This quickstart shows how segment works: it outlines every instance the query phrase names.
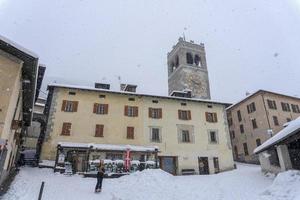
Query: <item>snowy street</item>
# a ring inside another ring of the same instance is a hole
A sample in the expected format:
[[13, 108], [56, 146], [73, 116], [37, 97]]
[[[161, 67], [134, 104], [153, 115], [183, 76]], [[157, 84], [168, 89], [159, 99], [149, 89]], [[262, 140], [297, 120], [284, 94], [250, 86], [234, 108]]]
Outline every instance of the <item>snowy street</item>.
[[300, 199], [300, 193], [296, 191], [300, 184], [300, 173], [297, 171], [289, 171], [279, 175], [274, 182], [274, 176], [266, 176], [261, 173], [259, 166], [243, 164], [237, 164], [238, 169], [214, 175], [210, 175], [178, 176], [174, 177], [160, 170], [147, 170], [117, 179], [105, 179], [102, 193], [96, 194], [93, 192], [96, 181], [94, 178], [83, 178], [77, 175], [71, 177], [59, 174], [53, 174], [53, 170], [47, 169], [30, 168], [24, 167], [17, 176], [8, 192], [3, 199], [6, 200], [28, 200], [37, 199], [41, 182], [45, 180], [45, 185], [43, 199], [47, 200], [58, 199], [62, 200], [77, 199], [117, 200], [162, 199], [166, 200], [171, 199], [192, 199], [229, 200], [252, 200], [256, 199], [267, 200], [279, 199], [283, 200]]

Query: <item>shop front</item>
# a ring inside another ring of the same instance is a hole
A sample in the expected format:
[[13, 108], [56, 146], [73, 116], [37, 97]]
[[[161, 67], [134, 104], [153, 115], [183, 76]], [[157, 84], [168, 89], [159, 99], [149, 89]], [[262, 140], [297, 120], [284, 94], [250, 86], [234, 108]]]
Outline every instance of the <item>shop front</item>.
[[92, 176], [96, 174], [101, 160], [103, 161], [105, 167], [106, 173], [109, 177], [111, 175], [113, 176], [117, 174], [125, 174], [149, 168], [158, 168], [158, 161], [157, 156], [158, 152], [158, 148], [154, 146], [150, 147], [146, 146], [106, 144], [80, 143], [60, 142], [57, 147], [57, 152], [55, 164], [55, 170], [64, 173], [71, 174], [78, 173], [82, 173], [88, 176]]

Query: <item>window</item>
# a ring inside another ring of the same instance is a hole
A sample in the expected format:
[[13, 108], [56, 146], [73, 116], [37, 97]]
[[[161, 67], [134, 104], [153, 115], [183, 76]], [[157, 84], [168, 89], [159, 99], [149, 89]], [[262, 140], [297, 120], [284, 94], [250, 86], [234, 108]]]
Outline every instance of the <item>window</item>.
[[95, 133], [95, 137], [103, 137], [103, 133], [104, 125], [100, 124], [96, 124]]
[[149, 108], [149, 114], [148, 112], [149, 118], [159, 119], [162, 118], [162, 109], [160, 108]]
[[290, 107], [288, 103], [281, 102], [282, 110], [286, 112], [290, 112]]
[[240, 128], [240, 132], [243, 133], [244, 133], [244, 127], [241, 123]]
[[271, 109], [275, 109], [276, 111], [277, 108], [275, 100], [269, 100], [268, 98], [267, 103], [269, 108]]
[[105, 99], [106, 95], [99, 95], [100, 100], [101, 99]]
[[255, 103], [253, 101], [251, 104], [247, 105], [247, 109], [248, 113], [252, 113], [252, 112], [256, 111]]
[[152, 103], [158, 103], [158, 100], [152, 100]]
[[102, 104], [94, 103], [93, 113], [100, 114], [108, 114], [108, 104]]
[[134, 127], [127, 127], [127, 139], [134, 139]]
[[248, 143], [243, 143], [244, 153], [246, 156], [249, 155], [247, 144]]
[[186, 58], [187, 64], [193, 64], [193, 58], [192, 54], [188, 52], [187, 54], [186, 52]]
[[209, 142], [212, 143], [217, 143], [218, 142], [217, 137], [217, 132], [215, 131], [209, 131]]
[[76, 92], [72, 91], [69, 91], [69, 95], [76, 95]]
[[231, 131], [231, 138], [234, 139], [235, 137], [235, 131]]
[[191, 120], [191, 111], [189, 110], [178, 110], [178, 118], [181, 120]]
[[279, 124], [277, 116], [273, 116], [273, 121], [275, 126], [278, 126]]
[[157, 143], [161, 142], [160, 132], [160, 128], [150, 128], [151, 132], [151, 142], [157, 142]]
[[136, 106], [128, 106], [126, 105], [124, 109], [124, 115], [130, 117], [137, 117], [138, 115], [138, 107]]
[[289, 122], [291, 121], [291, 118], [286, 118], [286, 121]]
[[213, 105], [209, 105], [211, 104], [207, 105], [208, 108], [213, 108]]
[[135, 98], [128, 98], [129, 101], [135, 101]]
[[71, 123], [67, 122], [64, 122], [62, 128], [62, 130], [61, 135], [66, 136], [70, 136], [71, 127]]
[[239, 109], [237, 112], [238, 121], [242, 121], [241, 111]]
[[300, 110], [298, 105], [291, 104], [292, 110], [294, 113], [300, 113]]
[[181, 135], [182, 133], [182, 142], [189, 143], [190, 141], [190, 134], [188, 130], [182, 130]]
[[194, 62], [196, 66], [200, 66], [201, 67], [202, 66], [200, 56], [199, 55], [195, 55], [194, 60]]
[[233, 122], [232, 118], [228, 118], [228, 125], [231, 126], [232, 126]]
[[254, 129], [258, 128], [256, 121], [256, 119], [251, 119], [252, 124], [253, 128]]
[[77, 112], [78, 105], [78, 101], [73, 101], [63, 100], [62, 104], [61, 111], [68, 112]]
[[207, 122], [216, 123], [218, 121], [217, 118], [217, 113], [213, 113], [207, 112], [205, 113], [206, 119]]
[[184, 106], [188, 105], [184, 102], [180, 104], [182, 105], [180, 106]]
[[261, 141], [258, 137], [258, 139], [256, 139], [256, 145], [257, 147], [261, 145]]

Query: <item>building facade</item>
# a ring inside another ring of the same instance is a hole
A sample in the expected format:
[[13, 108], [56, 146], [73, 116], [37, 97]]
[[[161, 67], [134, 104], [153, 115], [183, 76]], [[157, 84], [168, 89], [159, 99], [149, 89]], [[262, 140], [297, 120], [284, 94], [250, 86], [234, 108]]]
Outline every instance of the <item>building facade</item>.
[[34, 54], [16, 44], [1, 36], [0, 37], [0, 112], [0, 185], [4, 182], [10, 173], [15, 169], [18, 158], [18, 154], [19, 148], [22, 144], [22, 138], [27, 127], [31, 125], [33, 104], [34, 104], [36, 91], [40, 88], [36, 87], [38, 71], [38, 57]]
[[[173, 174], [181, 174], [184, 169], [193, 170], [197, 173], [204, 174], [215, 173], [233, 168], [233, 161], [225, 108], [227, 104], [206, 100], [187, 98], [139, 94], [124, 91], [118, 92], [98, 88], [53, 84], [48, 86], [49, 92], [45, 113], [48, 117], [47, 124], [47, 129], [41, 155], [41, 160], [60, 160], [59, 147], [73, 147], [79, 151], [87, 147], [104, 149], [101, 155], [97, 157], [89, 152], [76, 161], [77, 171], [84, 171], [86, 163], [96, 159], [125, 159], [124, 154], [115, 152], [115, 146], [121, 147], [125, 145], [130, 145], [144, 147], [139, 149], [144, 149], [148, 147], [155, 147], [158, 151], [158, 159], [161, 168]], [[143, 150], [139, 153], [131, 156], [136, 160], [143, 160]], [[65, 159], [73, 163], [71, 155], [64, 155]], [[105, 145], [111, 146], [110, 152]]]
[[208, 74], [206, 58], [205, 49], [203, 43], [199, 44], [195, 44], [193, 41], [187, 42], [183, 38], [179, 38], [178, 42], [168, 54], [167, 63], [168, 61], [168, 86], [170, 95], [177, 91], [191, 91], [191, 95], [193, 98], [210, 99], [210, 91]]
[[258, 156], [253, 153], [254, 149], [259, 146], [268, 139], [273, 136], [283, 128], [284, 124], [300, 116], [300, 112], [299, 108], [300, 102], [299, 98], [262, 90], [259, 90], [241, 101], [227, 108], [228, 120], [232, 144], [234, 159], [238, 161], [242, 161], [252, 163], [258, 163]]

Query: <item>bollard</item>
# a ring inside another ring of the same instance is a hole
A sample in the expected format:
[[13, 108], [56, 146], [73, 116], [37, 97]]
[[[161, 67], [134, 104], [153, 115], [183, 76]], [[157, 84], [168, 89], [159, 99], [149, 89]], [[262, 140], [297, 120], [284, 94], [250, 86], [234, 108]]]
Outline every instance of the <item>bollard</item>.
[[44, 187], [44, 183], [46, 182], [42, 181], [42, 183], [40, 189], [38, 200], [41, 200], [42, 198], [43, 191]]

